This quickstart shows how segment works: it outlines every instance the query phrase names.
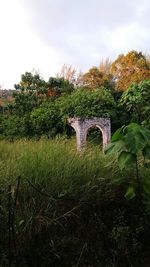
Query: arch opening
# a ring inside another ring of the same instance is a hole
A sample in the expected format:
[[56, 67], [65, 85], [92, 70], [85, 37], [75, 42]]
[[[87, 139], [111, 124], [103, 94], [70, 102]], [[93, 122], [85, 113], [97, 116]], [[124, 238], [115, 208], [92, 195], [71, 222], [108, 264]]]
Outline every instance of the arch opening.
[[76, 136], [76, 130], [73, 126], [69, 125], [67, 125], [66, 130], [66, 135], [68, 139], [75, 138]]
[[108, 118], [95, 118], [97, 117], [89, 119], [77, 118], [69, 118], [68, 121], [71, 126], [75, 129], [76, 133], [77, 146], [77, 150], [81, 150], [85, 147], [86, 143], [87, 136], [88, 132], [89, 129], [94, 127], [99, 128], [99, 129], [102, 133], [103, 143], [103, 150], [108, 143], [109, 143], [111, 135], [111, 130], [110, 119]]
[[88, 146], [99, 146], [102, 150], [103, 145], [103, 141], [102, 130], [97, 126], [95, 125], [87, 129], [86, 138], [87, 147]]

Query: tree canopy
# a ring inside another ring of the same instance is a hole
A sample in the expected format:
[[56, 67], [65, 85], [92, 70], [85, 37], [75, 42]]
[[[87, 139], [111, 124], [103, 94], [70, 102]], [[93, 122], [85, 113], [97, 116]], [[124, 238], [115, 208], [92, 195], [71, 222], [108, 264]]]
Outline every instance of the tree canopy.
[[119, 55], [118, 57], [112, 64], [111, 70], [115, 80], [115, 86], [116, 90], [120, 91], [124, 91], [128, 89], [129, 86], [133, 83], [138, 83], [146, 79], [150, 79], [150, 62], [148, 58], [140, 52], [134, 51], [135, 50], [131, 51], [125, 55]]
[[112, 124], [112, 132], [118, 128], [131, 122], [140, 123], [150, 128], [150, 62], [149, 58], [140, 52], [132, 51], [125, 55], [120, 55], [113, 63], [109, 60], [102, 61], [98, 67], [91, 68], [85, 73], [80, 73], [77, 78], [75, 70], [71, 67], [64, 65], [60, 74], [55, 77], [50, 77], [46, 82], [38, 72], [26, 72], [22, 74], [20, 82], [14, 86], [15, 88], [12, 93], [11, 101], [8, 101], [8, 98], [3, 99], [3, 93], [1, 93], [0, 104], [0, 119], [1, 123], [0, 132], [0, 137], [10, 137], [12, 140], [15, 136], [28, 137], [46, 135], [48, 137], [66, 132], [67, 127], [66, 122], [66, 117], [79, 117], [83, 118], [100, 117], [110, 117]]
[[144, 124], [146, 126], [150, 127], [150, 80], [145, 80], [137, 84], [132, 84], [128, 90], [124, 92], [120, 101], [120, 104], [122, 108], [124, 108], [129, 115], [130, 120], [135, 122]]
[[85, 88], [75, 90], [75, 92], [70, 95], [71, 96], [60, 98], [59, 100], [60, 108], [65, 115], [66, 113], [66, 116], [75, 117], [79, 117], [83, 118], [88, 117], [111, 117], [115, 116], [115, 112], [116, 104], [112, 95], [110, 91], [103, 87], [103, 88], [100, 89], [102, 90], [96, 89], [93, 91], [90, 90]]
[[102, 71], [97, 67], [92, 67], [87, 73], [83, 74], [82, 78], [84, 86], [90, 88], [90, 89], [94, 89], [99, 88], [103, 86], [110, 89], [111, 88], [114, 86], [113, 79], [113, 78], [112, 74], [111, 74], [106, 71]]

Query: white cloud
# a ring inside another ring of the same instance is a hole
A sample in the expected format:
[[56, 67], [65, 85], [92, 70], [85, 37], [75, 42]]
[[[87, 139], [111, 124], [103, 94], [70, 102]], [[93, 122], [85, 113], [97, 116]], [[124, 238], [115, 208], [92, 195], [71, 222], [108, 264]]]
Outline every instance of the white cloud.
[[1, 40], [0, 47], [0, 84], [5, 83], [5, 87], [11, 87], [20, 80], [20, 75], [26, 71], [31, 71], [33, 68], [40, 71], [46, 80], [50, 76], [56, 74], [64, 63], [71, 65], [79, 69], [86, 70], [94, 65], [98, 65], [100, 60], [108, 57], [114, 59], [121, 53], [125, 53], [132, 49], [149, 53], [149, 49], [150, 35], [149, 37], [150, 25], [149, 17], [150, 5], [149, 0], [134, 0], [130, 1], [110, 0], [101, 1], [97, 0], [54, 0], [0, 0], [0, 36]]
[[108, 43], [111, 45], [111, 51], [116, 50], [121, 53], [126, 51], [127, 52], [130, 50], [138, 50], [142, 49], [143, 41], [144, 40], [148, 38], [149, 38], [149, 33], [145, 28], [139, 27], [141, 26], [137, 23], [134, 23], [127, 26], [121, 27], [119, 27], [111, 33], [110, 32], [109, 41]]
[[48, 72], [54, 75], [57, 70], [57, 66], [59, 66], [59, 59], [56, 52], [51, 48], [41, 42], [31, 29], [28, 24], [28, 18], [24, 12], [23, 8], [19, 5], [19, 1], [15, 0], [11, 1], [7, 0], [3, 0], [0, 5], [0, 34], [1, 38], [0, 61], [0, 83], [7, 87], [11, 87], [20, 80], [20, 75], [26, 71], [32, 70], [33, 68], [38, 69], [44, 74], [48, 76]]

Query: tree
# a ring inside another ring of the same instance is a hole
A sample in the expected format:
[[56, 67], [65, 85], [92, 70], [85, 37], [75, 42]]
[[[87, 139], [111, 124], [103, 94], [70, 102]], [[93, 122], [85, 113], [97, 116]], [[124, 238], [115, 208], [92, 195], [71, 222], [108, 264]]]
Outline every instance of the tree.
[[60, 71], [61, 72], [57, 74], [57, 78], [64, 78], [64, 80], [66, 80], [73, 84], [74, 84], [74, 83], [76, 79], [75, 74], [76, 76], [76, 72], [75, 68], [71, 67], [73, 66], [69, 66], [66, 64], [64, 64], [61, 69]]
[[62, 97], [58, 100], [58, 104], [60, 109], [63, 116], [87, 118], [94, 117], [115, 117], [116, 113], [116, 104], [112, 95], [110, 91], [104, 88], [100, 88], [102, 90], [96, 89], [92, 91], [86, 88], [82, 89], [80, 88], [75, 90], [72, 94], [67, 96], [68, 97]]
[[115, 81], [116, 90], [120, 91], [124, 91], [128, 89], [129, 86], [133, 83], [138, 83], [146, 79], [150, 78], [150, 63], [147, 57], [142, 54], [142, 52], [138, 52], [133, 50], [134, 51], [132, 51], [125, 55], [119, 55], [118, 57], [112, 64], [111, 70], [113, 75], [114, 75]]
[[34, 93], [30, 92], [26, 93], [22, 92], [16, 92], [18, 93], [14, 93], [14, 103], [8, 105], [8, 108], [10, 112], [10, 114], [15, 114], [21, 117], [22, 116], [23, 116], [27, 113], [29, 113], [35, 108], [39, 106], [41, 102], [38, 96]]
[[25, 72], [25, 74], [21, 75], [21, 80], [19, 84], [15, 84], [14, 86], [16, 90], [13, 94], [14, 99], [14, 103], [9, 105], [9, 109], [11, 114], [12, 113], [22, 116], [26, 113], [30, 112], [35, 108], [39, 107], [41, 103], [53, 100], [58, 97], [62, 94], [69, 94], [73, 91], [74, 87], [73, 84], [63, 78], [59, 78], [51, 77], [49, 78], [48, 82], [42, 79], [39, 73], [35, 73], [33, 74], [30, 72]]
[[20, 138], [30, 136], [32, 135], [32, 131], [30, 127], [30, 119], [25, 116], [20, 118], [19, 116], [15, 115], [2, 115], [4, 116], [0, 116], [0, 134], [1, 138], [4, 138], [12, 141], [17, 138]]
[[61, 96], [59, 95], [63, 94], [70, 94], [74, 89], [74, 85], [67, 80], [62, 77], [60, 78], [50, 77], [48, 83], [48, 90], [47, 95], [55, 97]]
[[35, 72], [35, 73], [28, 72], [24, 72], [26, 73], [21, 75], [21, 80], [19, 84], [15, 84], [14, 86], [16, 90], [18, 90], [22, 92], [33, 92], [40, 93], [44, 91], [45, 93], [45, 88], [47, 88], [47, 83], [42, 78], [39, 73]]
[[63, 126], [59, 110], [54, 101], [49, 103], [43, 103], [39, 108], [35, 109], [31, 112], [31, 121], [33, 129], [34, 134], [39, 137], [42, 135], [46, 135], [48, 138], [51, 137], [55, 136], [57, 133], [61, 133], [63, 130]]
[[94, 89], [99, 88], [103, 86], [107, 88], [112, 89], [114, 84], [113, 83], [113, 78], [112, 74], [108, 73], [104, 71], [102, 71], [98, 68], [96, 67], [92, 67], [87, 73], [83, 74], [82, 78], [84, 86], [90, 88], [90, 89]]
[[101, 61], [98, 68], [100, 72], [106, 73], [107, 74], [111, 74], [111, 64], [112, 64], [109, 58], [106, 59]]
[[48, 86], [46, 82], [41, 78], [39, 73], [24, 72], [26, 73], [22, 74], [20, 83], [14, 85], [14, 86], [16, 90], [13, 94], [14, 99], [14, 103], [11, 105], [9, 105], [9, 110], [10, 108], [11, 112], [20, 116], [24, 116], [25, 114], [30, 112], [35, 108], [39, 106], [45, 98], [45, 94], [46, 94], [48, 90]]
[[138, 122], [136, 123], [141, 123], [147, 127], [150, 127], [150, 78], [149, 80], [145, 80], [143, 81], [138, 84], [132, 84], [129, 88], [129, 90], [125, 91], [122, 96], [120, 102], [120, 107], [122, 107], [128, 114], [130, 122], [131, 121]]

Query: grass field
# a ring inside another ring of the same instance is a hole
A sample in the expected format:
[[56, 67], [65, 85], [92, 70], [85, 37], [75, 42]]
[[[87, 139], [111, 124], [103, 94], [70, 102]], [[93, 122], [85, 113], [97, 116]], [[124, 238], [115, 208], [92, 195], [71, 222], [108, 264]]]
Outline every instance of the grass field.
[[95, 179], [104, 178], [109, 178], [117, 175], [116, 168], [111, 168], [111, 174], [110, 172], [110, 168], [106, 167], [108, 161], [108, 157], [106, 157], [98, 146], [91, 146], [82, 153], [76, 152], [76, 144], [74, 139], [70, 140], [67, 139], [63, 140], [56, 139], [54, 140], [46, 140], [34, 141], [24, 140], [12, 142], [2, 141], [0, 143], [0, 183], [6, 185], [10, 183], [14, 183], [17, 177], [20, 176], [24, 183], [27, 178], [33, 183], [37, 185], [42, 185], [43, 188], [47, 188], [52, 193], [61, 193], [67, 190], [67, 191], [71, 192], [80, 186], [85, 184]]
[[[0, 213], [1, 217], [0, 224], [0, 234], [1, 238], [0, 243], [0, 266], [10, 266], [10, 261], [16, 266], [46, 267], [51, 266], [63, 267], [86, 266], [120, 267], [133, 266], [133, 267], [146, 266], [146, 261], [149, 265], [150, 215], [145, 213], [145, 205], [139, 210], [139, 202], [125, 200], [124, 196], [128, 183], [130, 183], [132, 177], [130, 172], [126, 173], [120, 172], [116, 163], [110, 164], [112, 159], [103, 154], [99, 146], [90, 144], [84, 152], [80, 153], [76, 151], [76, 144], [74, 139], [58, 139], [52, 140], [45, 140], [35, 141], [23, 140], [12, 142], [0, 141]], [[147, 186], [148, 197], [150, 194]], [[121, 183], [115, 183], [121, 179]], [[19, 180], [21, 185], [16, 184]], [[149, 171], [146, 176], [149, 177]]]

